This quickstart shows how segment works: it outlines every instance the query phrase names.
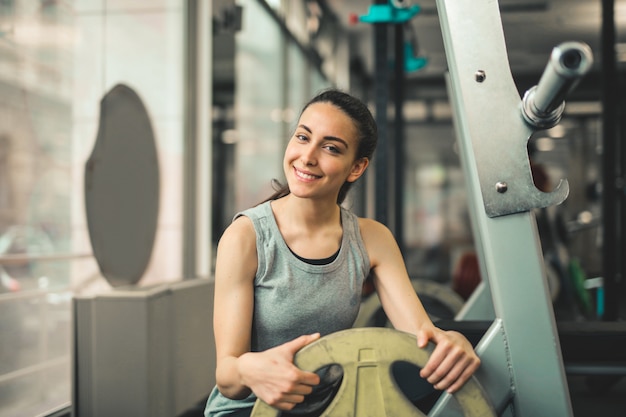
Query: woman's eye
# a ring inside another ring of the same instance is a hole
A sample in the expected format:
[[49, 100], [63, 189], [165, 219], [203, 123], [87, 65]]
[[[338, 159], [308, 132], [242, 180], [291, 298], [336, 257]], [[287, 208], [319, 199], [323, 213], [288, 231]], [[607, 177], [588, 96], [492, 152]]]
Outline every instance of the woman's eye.
[[328, 150], [332, 153], [336, 153], [337, 154], [341, 153], [341, 151], [338, 147], [331, 145], [327, 145], [326, 148]]
[[304, 135], [300, 134], [296, 134], [295, 137], [300, 141], [306, 141], [307, 139], [308, 138]]

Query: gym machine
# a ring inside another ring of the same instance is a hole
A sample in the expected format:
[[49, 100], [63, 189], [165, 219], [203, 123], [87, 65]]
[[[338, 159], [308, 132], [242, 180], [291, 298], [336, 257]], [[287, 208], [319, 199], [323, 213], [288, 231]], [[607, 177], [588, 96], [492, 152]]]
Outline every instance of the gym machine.
[[[569, 416], [573, 414], [552, 303], [547, 285], [535, 218], [531, 210], [561, 203], [567, 196], [569, 187], [564, 179], [551, 193], [540, 192], [533, 184], [526, 143], [534, 131], [558, 124], [563, 111], [563, 99], [590, 68], [592, 61], [591, 50], [584, 44], [566, 43], [554, 49], [547, 66], [537, 86], [529, 90], [521, 102], [510, 72], [504, 36], [497, 2], [485, 0], [469, 2], [437, 0], [449, 71], [448, 79], [456, 130], [468, 191], [472, 226], [484, 280], [457, 319], [466, 320], [494, 320], [476, 348], [483, 364], [476, 375], [483, 385], [499, 415], [534, 416]], [[436, 406], [433, 415], [450, 415], [444, 411], [447, 402], [445, 396]]]
[[[556, 47], [538, 84], [527, 92], [521, 100], [510, 72], [498, 1], [489, 0], [436, 0], [449, 70], [447, 80], [454, 113], [454, 123], [467, 185], [472, 227], [484, 279], [457, 317], [457, 321], [485, 321], [490, 323], [475, 347], [483, 363], [470, 382], [454, 395], [442, 394], [428, 416], [573, 416], [559, 336], [549, 291], [533, 209], [558, 204], [566, 199], [570, 187], [565, 179], [551, 192], [542, 192], [534, 186], [526, 144], [533, 132], [556, 125], [563, 114], [564, 99], [591, 67], [593, 59], [589, 46], [570, 41]], [[405, 410], [406, 400], [393, 392], [398, 387], [389, 381], [388, 355], [416, 364], [424, 363], [428, 356], [416, 348], [415, 339], [388, 329], [350, 329], [325, 337], [298, 352], [294, 360], [299, 367], [314, 371], [325, 365], [339, 362], [344, 368], [344, 380], [336, 395], [322, 416], [374, 416], [385, 415], [424, 416], [418, 409]], [[253, 411], [253, 417], [276, 416], [278, 412], [259, 400]], [[409, 338], [408, 344], [398, 340]]]

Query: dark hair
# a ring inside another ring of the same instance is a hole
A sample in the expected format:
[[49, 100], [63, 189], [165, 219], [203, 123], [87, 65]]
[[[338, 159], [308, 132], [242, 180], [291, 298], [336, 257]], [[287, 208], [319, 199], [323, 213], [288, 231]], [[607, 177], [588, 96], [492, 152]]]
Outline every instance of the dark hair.
[[[328, 89], [321, 92], [311, 99], [301, 110], [300, 115], [311, 105], [315, 103], [330, 103], [338, 108], [351, 118], [357, 130], [358, 140], [358, 146], [355, 160], [363, 158], [371, 159], [377, 145], [378, 138], [377, 125], [371, 113], [365, 104], [357, 98], [349, 94], [337, 89]], [[275, 178], [272, 182], [276, 192], [265, 201], [274, 200], [288, 195], [290, 192], [288, 185], [283, 185]], [[338, 194], [337, 203], [341, 205], [353, 183], [346, 181], [342, 186]]]

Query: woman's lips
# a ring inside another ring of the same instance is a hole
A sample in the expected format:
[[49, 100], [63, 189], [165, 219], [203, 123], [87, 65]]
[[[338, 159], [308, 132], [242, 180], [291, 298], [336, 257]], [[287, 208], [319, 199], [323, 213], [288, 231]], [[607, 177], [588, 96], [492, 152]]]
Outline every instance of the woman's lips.
[[316, 175], [309, 172], [304, 171], [297, 169], [299, 168], [294, 167], [294, 171], [296, 176], [301, 179], [308, 181], [314, 180], [320, 178], [321, 176]]

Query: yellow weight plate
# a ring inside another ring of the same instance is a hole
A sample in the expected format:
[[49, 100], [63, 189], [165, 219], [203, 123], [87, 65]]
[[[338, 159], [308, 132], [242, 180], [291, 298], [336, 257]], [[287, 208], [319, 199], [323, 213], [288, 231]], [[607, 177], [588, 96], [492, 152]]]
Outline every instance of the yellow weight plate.
[[[425, 349], [418, 348], [414, 335], [386, 328], [353, 328], [326, 336], [300, 350], [294, 357], [294, 363], [302, 370], [315, 371], [327, 365], [338, 364], [343, 368], [343, 379], [336, 395], [320, 417], [424, 417], [423, 413], [412, 404], [401, 392], [393, 377], [391, 367], [394, 362], [404, 361], [423, 368], [435, 346], [431, 344]], [[454, 395], [466, 417], [495, 417], [496, 415], [477, 380], [473, 377]], [[256, 401], [251, 417], [277, 417], [281, 412], [260, 400]]]

